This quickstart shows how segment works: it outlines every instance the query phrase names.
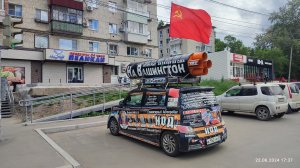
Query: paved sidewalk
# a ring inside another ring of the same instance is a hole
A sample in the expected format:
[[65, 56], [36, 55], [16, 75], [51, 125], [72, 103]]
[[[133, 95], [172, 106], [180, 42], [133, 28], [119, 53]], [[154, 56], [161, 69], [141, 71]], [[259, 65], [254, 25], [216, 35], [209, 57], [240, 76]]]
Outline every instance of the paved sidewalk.
[[0, 168], [16, 168], [20, 167], [25, 168], [52, 168], [61, 167], [69, 164], [67, 163], [61, 155], [59, 155], [39, 134], [33, 129], [39, 128], [43, 128], [60, 126], [86, 123], [102, 121], [106, 121], [106, 117], [93, 117], [91, 118], [79, 119], [60, 122], [56, 122], [44, 124], [40, 124], [25, 126], [15, 119], [14, 118], [4, 119], [2, 121], [3, 137], [0, 143]]

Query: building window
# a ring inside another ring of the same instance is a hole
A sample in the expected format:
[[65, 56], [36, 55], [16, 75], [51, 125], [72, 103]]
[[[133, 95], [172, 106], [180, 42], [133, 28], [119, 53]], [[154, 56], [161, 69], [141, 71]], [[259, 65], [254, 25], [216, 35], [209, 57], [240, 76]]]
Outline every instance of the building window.
[[115, 75], [119, 75], [119, 66], [111, 66], [111, 71], [112, 73], [110, 74]]
[[198, 52], [202, 51], [201, 48], [201, 46], [196, 46], [196, 52]]
[[77, 40], [63, 39], [59, 39], [59, 47], [60, 49], [69, 50], [77, 50]]
[[151, 31], [148, 32], [148, 38], [147, 36], [148, 40], [151, 40]]
[[169, 34], [169, 29], [167, 29], [167, 33]]
[[131, 0], [127, 0], [127, 11], [130, 12], [135, 13], [146, 16], [149, 16], [149, 12], [147, 10], [147, 5], [142, 3], [136, 2], [138, 1]]
[[57, 6], [53, 6], [52, 9], [52, 18], [53, 20], [65, 22], [75, 24], [82, 24], [83, 14], [83, 12], [79, 10], [63, 7]]
[[71, 66], [73, 67], [69, 66], [71, 67], [67, 67], [67, 75], [68, 83], [83, 83], [83, 68], [81, 67]]
[[158, 33], [160, 34], [160, 38], [163, 38], [163, 34], [162, 30]]
[[36, 16], [35, 20], [39, 22], [48, 22], [48, 11], [46, 10], [36, 9]]
[[90, 19], [89, 22], [89, 29], [96, 31], [98, 31], [99, 27], [99, 23], [98, 20]]
[[109, 55], [117, 55], [118, 53], [118, 45], [112, 44], [110, 44], [109, 47]]
[[181, 44], [173, 44], [175, 45], [171, 45], [170, 49], [171, 48], [170, 52], [171, 50], [170, 54], [172, 55], [175, 55], [182, 54], [181, 49]]
[[138, 48], [134, 47], [127, 47], [127, 55], [132, 56], [138, 56], [139, 52]]
[[152, 49], [145, 49], [145, 56], [149, 58], [153, 57], [152, 56]]
[[168, 43], [169, 45], [170, 40], [168, 37], [166, 40], [167, 45]]
[[161, 40], [159, 45], [161, 49], [163, 46], [163, 41]]
[[161, 53], [163, 53], [163, 50], [160, 50]]
[[118, 3], [109, 1], [108, 3], [108, 7], [109, 11], [112, 11], [110, 12], [116, 13], [117, 5], [116, 4]]
[[48, 48], [48, 36], [45, 36], [35, 35], [35, 48]]
[[167, 48], [167, 53], [169, 53], [169, 48]]
[[117, 25], [112, 23], [109, 23], [109, 33], [112, 34], [117, 34]]
[[22, 17], [22, 6], [21, 5], [9, 4], [9, 15], [11, 16]]
[[89, 42], [89, 51], [95, 52], [99, 52], [100, 51], [99, 46], [99, 42]]
[[144, 36], [144, 34], [148, 35], [149, 34], [145, 34], [148, 32], [147, 27], [147, 25], [145, 24], [132, 21], [128, 21], [127, 24], [127, 31], [133, 33], [139, 34], [143, 34]]

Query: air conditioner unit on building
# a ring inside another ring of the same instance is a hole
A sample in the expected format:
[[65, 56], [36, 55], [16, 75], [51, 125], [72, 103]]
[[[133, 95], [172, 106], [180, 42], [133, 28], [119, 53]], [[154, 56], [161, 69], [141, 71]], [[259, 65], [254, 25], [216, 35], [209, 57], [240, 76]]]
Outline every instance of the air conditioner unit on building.
[[89, 5], [87, 7], [87, 11], [92, 11], [93, 9], [93, 7]]
[[87, 22], [83, 22], [83, 27], [87, 27], [85, 28], [89, 27], [89, 23]]

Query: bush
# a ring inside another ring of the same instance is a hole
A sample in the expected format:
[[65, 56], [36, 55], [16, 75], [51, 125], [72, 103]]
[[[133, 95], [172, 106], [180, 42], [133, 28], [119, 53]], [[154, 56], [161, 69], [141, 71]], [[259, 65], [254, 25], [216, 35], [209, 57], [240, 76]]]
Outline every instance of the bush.
[[234, 81], [230, 80], [202, 80], [199, 85], [202, 86], [206, 86], [213, 87], [216, 88], [212, 91], [215, 93], [216, 96], [223, 94], [226, 91], [233, 86], [239, 85], [238, 84], [238, 83]]

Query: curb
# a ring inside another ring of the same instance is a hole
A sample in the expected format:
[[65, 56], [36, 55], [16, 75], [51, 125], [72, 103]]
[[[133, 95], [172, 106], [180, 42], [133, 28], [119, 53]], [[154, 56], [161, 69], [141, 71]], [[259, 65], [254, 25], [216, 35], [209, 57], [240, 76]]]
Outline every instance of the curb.
[[75, 125], [71, 125], [55, 127], [43, 128], [38, 128], [34, 130], [52, 147], [68, 162], [69, 162], [70, 165], [63, 166], [60, 168], [81, 168], [81, 166], [78, 161], [77, 161], [69, 154], [64, 150], [57, 144], [48, 136], [45, 134], [60, 132], [68, 131], [86, 128], [100, 126], [104, 126], [106, 123], [106, 121], [101, 121], [103, 122], [96, 122], [80, 124]]

